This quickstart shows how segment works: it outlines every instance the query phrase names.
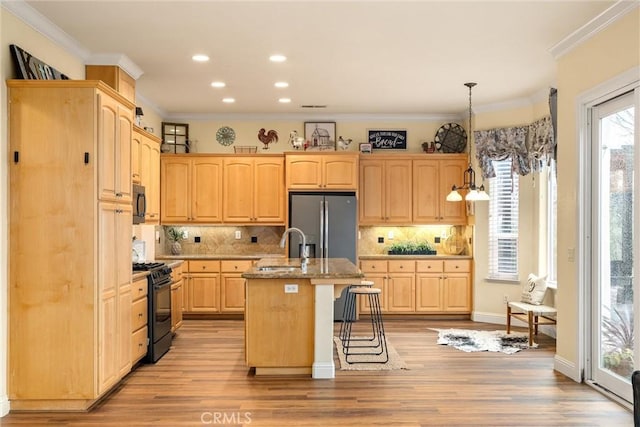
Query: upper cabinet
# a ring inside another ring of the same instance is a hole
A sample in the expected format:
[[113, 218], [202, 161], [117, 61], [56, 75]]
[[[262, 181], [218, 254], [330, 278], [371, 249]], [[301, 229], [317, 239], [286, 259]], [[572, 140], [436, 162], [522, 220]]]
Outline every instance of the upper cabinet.
[[222, 221], [222, 159], [214, 156], [182, 155], [162, 155], [160, 164], [161, 222], [165, 224], [198, 223], [218, 223]]
[[463, 181], [464, 172], [468, 165], [466, 155], [450, 154], [452, 155], [443, 155], [437, 159], [413, 160], [413, 223], [439, 223], [457, 225], [463, 225], [467, 223], [466, 204], [461, 202], [446, 202], [446, 197], [454, 184], [459, 184]]
[[431, 154], [429, 155], [364, 155], [360, 160], [359, 214], [360, 225], [413, 224], [441, 224], [462, 225], [467, 224], [466, 207], [465, 203], [446, 202], [446, 197], [455, 183], [461, 183], [468, 164], [466, 154]]
[[145, 187], [145, 191], [147, 206], [145, 220], [145, 224], [158, 224], [160, 220], [160, 139], [154, 135], [144, 130], [134, 126], [132, 154], [132, 162], [136, 157], [135, 150], [138, 149], [137, 159], [138, 165], [132, 165], [132, 170], [138, 169], [139, 183]]
[[224, 159], [223, 212], [223, 221], [228, 223], [263, 224], [284, 224], [285, 218], [284, 158], [280, 156], [243, 156]]
[[286, 187], [290, 190], [356, 190], [358, 182], [358, 161], [359, 155], [355, 153], [320, 153], [286, 154]]
[[118, 66], [114, 65], [85, 65], [85, 78], [88, 80], [101, 80], [114, 89], [129, 101], [135, 104], [135, 79], [132, 77]]
[[102, 125], [98, 131], [98, 154], [101, 161], [101, 166], [98, 170], [98, 178], [99, 198], [106, 201], [125, 202], [131, 202], [132, 198], [131, 187], [132, 180], [131, 155], [132, 132], [133, 126], [132, 111], [113, 98], [99, 92], [97, 96], [99, 119]]
[[364, 158], [360, 161], [359, 215], [360, 225], [393, 224], [411, 224], [412, 184], [412, 166], [410, 158], [391, 156], [384, 157]]

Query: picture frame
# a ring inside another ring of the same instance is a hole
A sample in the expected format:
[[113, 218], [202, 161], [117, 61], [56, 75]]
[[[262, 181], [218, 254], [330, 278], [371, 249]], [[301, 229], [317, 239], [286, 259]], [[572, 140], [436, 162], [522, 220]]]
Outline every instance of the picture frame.
[[17, 79], [32, 80], [68, 80], [69, 77], [35, 57], [28, 52], [16, 45], [12, 44], [9, 46], [15, 69]]
[[367, 139], [368, 143], [372, 144], [372, 148], [378, 150], [407, 150], [407, 129], [367, 129]]
[[304, 122], [304, 133], [308, 151], [320, 151], [329, 150], [336, 151], [336, 122]]
[[372, 152], [372, 144], [370, 143], [360, 143], [359, 145], [359, 149], [360, 153], [365, 154], [371, 154]]

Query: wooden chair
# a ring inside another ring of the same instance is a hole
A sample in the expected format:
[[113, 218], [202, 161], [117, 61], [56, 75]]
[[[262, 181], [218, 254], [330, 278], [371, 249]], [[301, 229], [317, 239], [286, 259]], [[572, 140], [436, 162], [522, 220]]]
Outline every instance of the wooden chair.
[[555, 315], [557, 314], [557, 310], [553, 307], [542, 305], [536, 305], [520, 302], [508, 302], [507, 307], [507, 322], [506, 331], [509, 335], [511, 327], [511, 317], [515, 318], [527, 323], [529, 335], [528, 343], [530, 347], [534, 345], [534, 335], [538, 335], [538, 325], [555, 325], [556, 323]]

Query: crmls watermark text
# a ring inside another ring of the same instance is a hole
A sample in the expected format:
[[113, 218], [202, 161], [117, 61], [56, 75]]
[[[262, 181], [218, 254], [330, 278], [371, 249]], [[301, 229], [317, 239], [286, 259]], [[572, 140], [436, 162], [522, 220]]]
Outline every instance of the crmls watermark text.
[[222, 425], [245, 424], [250, 424], [252, 420], [250, 412], [203, 412], [200, 417], [201, 423], [209, 425]]

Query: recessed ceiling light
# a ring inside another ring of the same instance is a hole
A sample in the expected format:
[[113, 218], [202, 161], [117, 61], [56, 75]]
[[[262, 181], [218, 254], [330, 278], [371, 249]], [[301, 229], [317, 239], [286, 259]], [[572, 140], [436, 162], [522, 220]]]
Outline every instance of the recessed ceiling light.
[[223, 97], [222, 102], [227, 103], [234, 103], [235, 101], [235, 99], [233, 98], [224, 98]]
[[276, 84], [273, 85], [278, 88], [285, 88], [289, 86], [290, 85], [286, 82], [282, 81], [274, 83]]
[[279, 54], [274, 54], [269, 57], [270, 61], [275, 62], [283, 62], [287, 60], [286, 56]]
[[192, 56], [192, 60], [198, 62], [205, 62], [209, 61], [210, 57], [204, 54], [197, 54]]
[[279, 101], [281, 103], [290, 103], [291, 101], [291, 99], [289, 98], [280, 98]]
[[211, 83], [211, 86], [215, 88], [223, 88], [227, 85], [223, 82], [219, 81], [215, 81]]

